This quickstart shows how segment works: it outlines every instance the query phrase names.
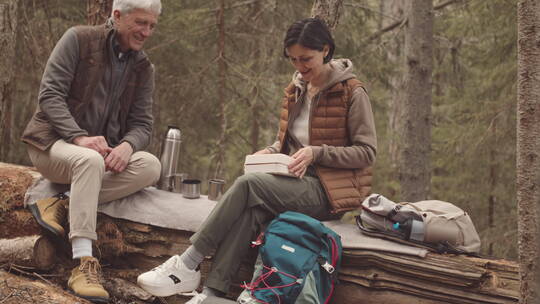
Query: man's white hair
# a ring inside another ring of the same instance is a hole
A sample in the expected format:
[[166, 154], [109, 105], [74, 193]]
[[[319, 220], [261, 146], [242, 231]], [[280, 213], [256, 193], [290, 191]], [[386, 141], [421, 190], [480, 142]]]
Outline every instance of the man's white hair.
[[111, 15], [112, 17], [113, 12], [116, 10], [120, 11], [122, 14], [126, 14], [130, 13], [134, 9], [142, 9], [150, 11], [156, 14], [156, 15], [160, 15], [162, 9], [161, 0], [114, 0]]

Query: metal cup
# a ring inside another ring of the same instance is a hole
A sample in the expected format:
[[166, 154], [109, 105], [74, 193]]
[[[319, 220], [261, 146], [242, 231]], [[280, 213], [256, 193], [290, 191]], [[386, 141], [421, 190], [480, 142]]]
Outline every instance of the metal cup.
[[183, 180], [187, 179], [187, 174], [185, 173], [176, 173], [168, 177], [170, 178], [171, 191], [177, 193], [182, 193], [183, 184]]
[[226, 182], [222, 179], [210, 179], [208, 182], [208, 199], [216, 201], [220, 199], [223, 193], [223, 189]]
[[201, 181], [197, 179], [184, 179], [182, 182], [182, 193], [183, 197], [191, 199], [199, 198], [200, 196], [200, 187]]

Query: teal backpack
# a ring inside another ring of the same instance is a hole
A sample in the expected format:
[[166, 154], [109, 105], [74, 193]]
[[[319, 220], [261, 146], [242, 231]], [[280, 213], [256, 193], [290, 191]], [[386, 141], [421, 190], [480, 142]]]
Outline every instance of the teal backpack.
[[329, 303], [337, 280], [337, 275], [341, 259], [342, 248], [340, 236], [317, 220], [300, 213], [289, 211], [281, 214], [271, 222], [264, 233], [252, 244], [260, 247], [254, 273], [251, 283], [246, 283], [241, 286], [245, 288], [237, 300], [238, 303], [247, 304], [257, 303], [304, 304], [324, 304]]

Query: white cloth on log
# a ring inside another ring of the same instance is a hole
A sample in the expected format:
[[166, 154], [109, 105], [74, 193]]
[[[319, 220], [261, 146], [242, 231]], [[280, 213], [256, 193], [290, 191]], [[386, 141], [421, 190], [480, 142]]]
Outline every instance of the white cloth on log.
[[[148, 187], [127, 197], [107, 203], [98, 205], [98, 211], [112, 217], [124, 219], [165, 228], [196, 232], [217, 202], [208, 200], [207, 196], [202, 195], [197, 199], [186, 199], [181, 194], [160, 190], [153, 187]], [[364, 236], [354, 224], [337, 221], [327, 221], [323, 223], [340, 235], [342, 239], [343, 248], [382, 251], [425, 257], [429, 252], [425, 249], [406, 245], [382, 239]], [[69, 185], [55, 184], [41, 177], [28, 189], [25, 195], [25, 204], [32, 204], [40, 199], [49, 197], [60, 192], [65, 192], [69, 190]]]

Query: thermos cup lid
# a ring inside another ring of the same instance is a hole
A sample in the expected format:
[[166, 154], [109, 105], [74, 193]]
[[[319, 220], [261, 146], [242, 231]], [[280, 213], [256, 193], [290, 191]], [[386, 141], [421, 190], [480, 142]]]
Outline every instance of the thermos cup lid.
[[179, 128], [175, 126], [168, 126], [168, 129], [166, 134], [166, 138], [169, 139], [180, 140], [181, 138], [181, 133]]

